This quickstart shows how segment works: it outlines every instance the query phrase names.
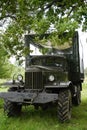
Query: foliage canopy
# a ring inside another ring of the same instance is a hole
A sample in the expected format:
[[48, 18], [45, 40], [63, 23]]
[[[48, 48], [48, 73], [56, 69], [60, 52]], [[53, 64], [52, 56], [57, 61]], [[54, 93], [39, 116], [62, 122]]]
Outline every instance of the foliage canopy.
[[10, 78], [11, 77], [11, 73], [13, 69], [13, 65], [10, 64], [8, 58], [7, 57], [7, 53], [1, 45], [0, 48], [0, 79], [3, 78]]
[[16, 1], [8, 0], [1, 0], [0, 3], [0, 26], [3, 26], [7, 24], [7, 26], [5, 30], [0, 33], [1, 37], [0, 38], [0, 44], [3, 44], [10, 56], [11, 55], [18, 55], [19, 60], [20, 58], [25, 52], [23, 48], [23, 39], [24, 34], [28, 33], [32, 33], [32, 32], [40, 34], [51, 32], [54, 37], [56, 34], [59, 35], [66, 31], [70, 31], [71, 33], [73, 32], [81, 26], [82, 26], [82, 30], [85, 31], [87, 30], [87, 1], [85, 0], [14, 0]]

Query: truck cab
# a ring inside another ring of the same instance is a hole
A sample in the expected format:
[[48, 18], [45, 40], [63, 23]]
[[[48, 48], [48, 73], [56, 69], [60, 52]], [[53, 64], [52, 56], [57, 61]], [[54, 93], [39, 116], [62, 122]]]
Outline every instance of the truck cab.
[[[58, 119], [62, 122], [69, 120], [70, 120], [71, 116], [71, 112], [72, 104], [77, 105], [79, 105], [81, 101], [81, 97], [82, 83], [84, 80], [83, 56], [82, 49], [82, 45], [79, 40], [79, 37], [78, 32], [75, 32], [68, 43], [67, 42], [68, 47], [67, 45], [66, 47], [66, 42], [60, 49], [57, 43], [57, 48], [53, 47], [46, 47], [40, 44], [35, 41], [35, 37], [38, 35], [26, 35], [25, 38], [25, 46], [27, 53], [25, 54], [27, 54], [25, 58], [25, 81], [21, 80], [24, 78], [20, 75], [18, 77], [19, 82], [18, 84], [14, 83], [12, 83], [10, 88], [8, 92], [0, 93], [0, 98], [4, 98], [5, 102], [4, 109], [6, 112], [8, 116], [12, 116], [18, 113], [20, 113], [22, 105], [34, 105], [34, 107], [38, 110], [40, 106], [42, 109], [45, 108], [50, 105], [54, 104], [58, 105], [57, 106]], [[47, 34], [39, 37], [41, 38], [39, 39], [43, 38], [43, 36], [47, 37], [49, 35]], [[32, 47], [31, 45], [35, 46], [35, 47], [32, 51]], [[66, 36], [66, 34], [63, 35]]]

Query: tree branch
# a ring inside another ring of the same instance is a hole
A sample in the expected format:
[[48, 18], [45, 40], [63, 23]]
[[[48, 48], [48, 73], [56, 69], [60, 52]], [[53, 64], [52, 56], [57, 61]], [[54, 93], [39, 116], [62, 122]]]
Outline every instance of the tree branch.
[[70, 15], [73, 11], [74, 9], [75, 11], [75, 8], [79, 5], [75, 4], [77, 5], [73, 5], [70, 11], [67, 16], [68, 18]]
[[17, 17], [9, 14], [8, 15], [2, 16], [1, 15], [0, 20], [2, 20], [6, 18], [9, 18], [17, 20], [16, 18]]
[[57, 1], [59, 0], [54, 0], [46, 6], [45, 10], [49, 8], [51, 8], [51, 6], [55, 3], [60, 2], [62, 0]]

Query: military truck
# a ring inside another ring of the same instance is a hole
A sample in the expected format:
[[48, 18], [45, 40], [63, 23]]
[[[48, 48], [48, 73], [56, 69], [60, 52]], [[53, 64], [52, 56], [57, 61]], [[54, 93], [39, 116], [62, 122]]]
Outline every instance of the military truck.
[[[33, 55], [31, 50], [27, 55], [25, 59], [26, 60], [25, 65], [25, 79], [23, 82], [23, 77], [20, 73], [17, 77], [18, 83], [13, 76], [13, 81], [10, 85], [8, 92], [4, 92], [0, 93], [0, 97], [4, 99], [4, 109], [5, 113], [9, 116], [14, 116], [20, 114], [23, 105], [32, 105], [36, 108], [34, 109], [39, 109], [40, 107], [44, 110], [48, 107], [52, 105], [56, 106], [56, 107], [58, 118], [61, 122], [64, 122], [71, 119], [72, 104], [77, 105], [81, 104], [81, 97], [82, 83], [84, 80], [84, 76], [83, 57], [82, 44], [80, 40], [79, 41], [79, 36], [78, 32], [75, 32], [70, 40], [70, 43], [68, 47], [61, 49], [51, 47], [48, 47], [46, 53], [43, 54], [40, 52], [34, 54]], [[42, 50], [47, 47], [45, 47], [40, 44], [36, 43], [35, 40], [36, 35], [26, 35], [25, 38], [25, 46], [30, 50], [30, 48], [32, 44], [36, 47], [35, 51], [40, 49]], [[46, 36], [47, 38], [47, 35], [43, 35]]]

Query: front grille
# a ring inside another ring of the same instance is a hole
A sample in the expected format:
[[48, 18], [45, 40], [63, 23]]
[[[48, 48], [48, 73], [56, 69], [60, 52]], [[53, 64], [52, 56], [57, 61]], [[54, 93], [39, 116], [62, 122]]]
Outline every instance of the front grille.
[[43, 87], [43, 81], [42, 72], [25, 72], [25, 84], [26, 88], [33, 89], [42, 89]]

